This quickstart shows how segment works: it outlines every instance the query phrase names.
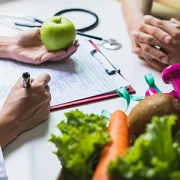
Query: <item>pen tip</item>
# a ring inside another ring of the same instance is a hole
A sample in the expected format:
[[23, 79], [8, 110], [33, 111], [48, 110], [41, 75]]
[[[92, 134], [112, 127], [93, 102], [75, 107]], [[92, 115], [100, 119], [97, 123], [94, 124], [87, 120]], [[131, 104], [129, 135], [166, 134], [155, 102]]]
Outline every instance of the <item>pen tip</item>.
[[28, 72], [24, 72], [22, 75], [23, 78], [30, 78], [30, 74]]

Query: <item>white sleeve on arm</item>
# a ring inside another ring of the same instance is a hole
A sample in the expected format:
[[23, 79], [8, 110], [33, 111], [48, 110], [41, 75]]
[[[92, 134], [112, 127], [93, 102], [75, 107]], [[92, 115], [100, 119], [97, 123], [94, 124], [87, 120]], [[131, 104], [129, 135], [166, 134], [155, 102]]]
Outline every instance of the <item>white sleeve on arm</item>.
[[8, 179], [5, 167], [4, 160], [1, 147], [0, 145], [0, 180], [8, 180]]

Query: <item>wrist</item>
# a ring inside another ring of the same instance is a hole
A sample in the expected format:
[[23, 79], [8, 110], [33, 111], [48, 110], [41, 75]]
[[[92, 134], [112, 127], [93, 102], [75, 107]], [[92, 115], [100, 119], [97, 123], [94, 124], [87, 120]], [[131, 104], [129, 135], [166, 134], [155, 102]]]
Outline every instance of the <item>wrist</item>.
[[0, 57], [3, 58], [11, 58], [12, 55], [11, 48], [13, 45], [13, 37], [7, 37], [1, 36], [0, 39]]
[[18, 125], [14, 119], [12, 118], [14, 117], [9, 116], [9, 115], [2, 111], [0, 113], [0, 130], [1, 128], [0, 135], [0, 143], [2, 148], [4, 148], [12, 141], [18, 136]]
[[127, 26], [129, 34], [133, 33], [131, 32], [135, 30], [137, 31], [139, 28], [143, 20], [144, 14], [140, 13], [136, 14], [132, 19], [132, 16], [129, 20], [129, 24], [128, 22]]

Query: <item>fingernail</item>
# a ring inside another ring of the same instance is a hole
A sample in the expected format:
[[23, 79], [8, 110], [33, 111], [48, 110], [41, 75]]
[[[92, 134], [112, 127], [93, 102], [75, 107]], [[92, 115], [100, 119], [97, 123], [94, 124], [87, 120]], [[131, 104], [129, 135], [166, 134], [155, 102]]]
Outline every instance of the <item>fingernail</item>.
[[164, 57], [161, 59], [162, 63], [167, 64], [168, 64], [168, 58], [166, 57]]
[[145, 22], [149, 22], [151, 18], [151, 17], [147, 15], [143, 17], [144, 21]]
[[167, 35], [168, 36], [165, 36], [164, 40], [166, 44], [170, 44], [171, 42], [171, 37]]
[[176, 28], [180, 27], [177, 25], [179, 24], [174, 23], [173, 26]]
[[131, 37], [136, 37], [136, 32], [134, 31], [132, 31], [131, 35], [133, 36]]
[[77, 48], [73, 47], [70, 47], [72, 48], [69, 50], [73, 51]]
[[171, 18], [171, 21], [176, 22], [176, 19], [175, 18]]
[[132, 49], [132, 52], [136, 54], [137, 52], [137, 50], [136, 49]]

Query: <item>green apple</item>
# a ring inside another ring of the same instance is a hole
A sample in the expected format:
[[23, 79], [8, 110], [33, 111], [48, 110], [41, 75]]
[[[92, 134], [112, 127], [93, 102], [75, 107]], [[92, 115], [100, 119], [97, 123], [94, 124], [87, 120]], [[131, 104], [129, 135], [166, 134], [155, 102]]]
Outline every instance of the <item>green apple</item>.
[[69, 47], [74, 43], [76, 36], [76, 30], [74, 24], [68, 19], [61, 16], [55, 16], [51, 18], [44, 21], [43, 23], [40, 31], [41, 39], [45, 47], [50, 51], [55, 51], [63, 49], [67, 49]]

